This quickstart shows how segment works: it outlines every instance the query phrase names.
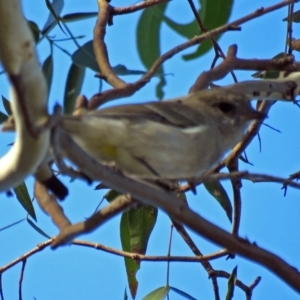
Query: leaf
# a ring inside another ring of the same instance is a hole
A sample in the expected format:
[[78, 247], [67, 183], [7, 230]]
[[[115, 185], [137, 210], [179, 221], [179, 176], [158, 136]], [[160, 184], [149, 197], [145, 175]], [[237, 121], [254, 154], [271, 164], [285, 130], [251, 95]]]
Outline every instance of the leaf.
[[83, 13], [75, 13], [67, 14], [60, 18], [63, 22], [69, 22], [78, 21], [98, 16], [98, 13], [96, 12], [87, 12]]
[[18, 200], [23, 207], [30, 216], [36, 221], [36, 217], [34, 209], [26, 186], [24, 182], [14, 188], [13, 189], [15, 193]]
[[[93, 45], [93, 41], [91, 40], [86, 43], [79, 48], [73, 53], [71, 57], [74, 64], [81, 67], [88, 68], [98, 73], [101, 73], [101, 69], [100, 71], [94, 52]], [[119, 64], [112, 68], [117, 75], [143, 75], [147, 72], [144, 71], [136, 70], [131, 70], [126, 67], [126, 66]]]
[[48, 95], [50, 94], [52, 82], [53, 76], [53, 57], [51, 53], [46, 59], [43, 64], [42, 67], [42, 71], [46, 79], [48, 86]]
[[112, 189], [108, 191], [104, 196], [105, 199], [109, 202], [111, 202], [116, 198], [122, 194]]
[[203, 182], [203, 183], [208, 192], [216, 199], [224, 210], [231, 223], [232, 221], [232, 206], [229, 198], [226, 191], [223, 187], [219, 181], [215, 180], [209, 180], [211, 181]]
[[165, 299], [168, 294], [170, 290], [170, 287], [168, 286], [162, 286], [164, 287], [160, 287], [151, 292], [142, 299], [143, 300], [161, 300]]
[[[160, 44], [160, 32], [164, 13], [168, 3], [164, 3], [157, 6], [148, 8], [142, 12], [141, 16], [138, 22], [136, 34], [137, 42], [137, 47], [140, 58], [145, 67], [149, 70], [156, 59], [160, 57], [161, 53]], [[161, 99], [164, 95], [163, 88], [165, 85], [165, 79], [162, 77], [160, 77], [160, 81], [157, 86], [156, 91], [156, 95]], [[157, 72], [157, 73], [162, 75], [164, 73], [162, 65]]]
[[[157, 219], [157, 209], [151, 206], [144, 205], [137, 208], [133, 208], [123, 213], [121, 219], [120, 231], [122, 247], [124, 251], [145, 254], [149, 238]], [[125, 263], [128, 281], [128, 283], [132, 297], [134, 298], [136, 294], [138, 283], [135, 276], [140, 267], [140, 262], [125, 257]]]
[[287, 17], [282, 20], [285, 21], [291, 20], [291, 21], [296, 23], [300, 23], [300, 10], [296, 11], [292, 14], [293, 15]]
[[233, 270], [228, 280], [228, 288], [227, 292], [226, 297], [225, 299], [227, 300], [231, 300], [233, 298], [234, 294], [235, 283], [237, 278], [237, 265]]
[[[41, 33], [44, 35], [48, 34], [56, 25], [57, 23], [52, 13], [50, 13], [46, 22], [46, 23], [43, 28]], [[64, 4], [64, 0], [53, 0], [51, 5], [50, 6], [51, 8], [54, 12], [55, 16], [59, 16], [63, 8]], [[48, 1], [49, 3], [49, 0], [46, 0], [46, 5]]]
[[52, 238], [48, 235], [33, 222], [29, 219], [27, 217], [27, 221], [30, 226], [40, 234], [45, 237], [49, 239]]
[[[198, 12], [203, 23], [205, 27], [209, 30], [211, 30], [226, 24], [230, 16], [233, 4], [233, 0], [199, 0], [201, 9]], [[170, 28], [171, 28], [179, 34], [189, 39], [190, 39], [201, 32], [200, 28], [196, 20], [193, 21], [187, 24], [182, 24], [175, 22], [164, 15], [164, 20]], [[206, 40], [199, 45], [197, 50], [193, 53], [187, 55], [183, 55], [183, 59], [190, 60], [198, 57], [204, 54], [210, 50], [213, 46], [210, 40]], [[214, 38], [217, 40], [221, 37], [220, 36]]]
[[59, 19], [59, 15], [61, 11], [59, 9], [55, 9], [54, 4], [55, 2], [59, 2], [54, 0], [53, 3], [53, 7], [50, 1], [48, 0], [44, 0], [46, 1], [46, 5], [49, 10], [51, 14], [62, 31], [63, 32], [66, 34], [63, 29], [60, 23]]
[[192, 300], [197, 300], [197, 299], [186, 293], [181, 290], [178, 289], [174, 287], [170, 287], [170, 291], [171, 290], [184, 297], [187, 299]]
[[[135, 298], [138, 286], [138, 282], [135, 275], [139, 269], [140, 265], [138, 261], [132, 259], [126, 258], [124, 258], [128, 284], [131, 295], [133, 299]], [[130, 252], [130, 237], [129, 228], [127, 224], [127, 216], [126, 212], [122, 214], [120, 225], [120, 234], [122, 246], [123, 251]]]
[[98, 73], [100, 73], [101, 72], [97, 63], [93, 47], [93, 42], [92, 40], [87, 42], [75, 51], [71, 56], [73, 64], [74, 64], [81, 67], [89, 68], [94, 71]]
[[68, 73], [67, 78], [64, 95], [64, 114], [72, 114], [74, 109], [76, 100], [80, 93], [83, 83], [85, 73], [85, 69], [74, 64], [72, 64], [70, 68]]
[[124, 298], [122, 299], [127, 300], [128, 300], [128, 297], [127, 292], [125, 287], [124, 294]]
[[9, 116], [12, 115], [11, 107], [10, 102], [10, 101], [3, 96], [2, 97], [2, 102], [5, 110]]
[[35, 22], [31, 21], [27, 21], [27, 23], [29, 27], [30, 28], [34, 38], [35, 43], [37, 43], [40, 37], [40, 31], [37, 24]]
[[0, 110], [0, 124], [1, 124], [7, 120], [8, 118], [8, 116], [2, 112]]

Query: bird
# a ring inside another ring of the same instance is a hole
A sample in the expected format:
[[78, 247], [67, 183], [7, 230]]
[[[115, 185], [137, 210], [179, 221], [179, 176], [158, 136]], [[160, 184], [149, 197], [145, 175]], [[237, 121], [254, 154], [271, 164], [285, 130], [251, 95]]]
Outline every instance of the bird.
[[226, 88], [213, 88], [173, 99], [136, 104], [118, 105], [88, 112], [75, 116], [64, 116], [61, 127], [86, 153], [99, 162], [103, 164], [113, 165], [126, 175], [135, 178], [150, 180], [169, 180], [173, 181], [192, 180], [200, 176], [219, 162], [222, 158], [241, 138], [252, 120], [263, 120], [267, 115], [252, 108], [250, 101], [243, 93]]

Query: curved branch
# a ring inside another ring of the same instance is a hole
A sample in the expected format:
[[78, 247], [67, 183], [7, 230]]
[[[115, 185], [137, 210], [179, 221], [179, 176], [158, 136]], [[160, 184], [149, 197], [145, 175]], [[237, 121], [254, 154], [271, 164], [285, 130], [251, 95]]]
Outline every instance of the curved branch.
[[[4, 1], [6, 0], [0, 0], [0, 58], [6, 72], [12, 84], [11, 99], [12, 112], [15, 118], [16, 130], [16, 141], [12, 147], [6, 155], [0, 159], [0, 191], [6, 190], [19, 184], [30, 174], [35, 172], [37, 168], [43, 161], [49, 149], [50, 133], [48, 129], [36, 135], [31, 124], [38, 126], [46, 122], [48, 118], [46, 103], [47, 99], [47, 89], [45, 80], [36, 57], [32, 35], [23, 17], [20, 4], [18, 0]], [[26, 109], [30, 105], [30, 111]]]

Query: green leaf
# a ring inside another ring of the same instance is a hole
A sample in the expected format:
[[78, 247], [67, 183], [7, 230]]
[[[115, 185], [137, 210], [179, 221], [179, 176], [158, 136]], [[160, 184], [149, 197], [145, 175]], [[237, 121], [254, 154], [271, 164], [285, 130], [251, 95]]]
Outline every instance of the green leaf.
[[170, 290], [170, 287], [168, 286], [162, 286], [164, 287], [160, 287], [151, 292], [142, 299], [143, 300], [161, 300], [165, 299], [168, 294]]
[[130, 234], [130, 242], [131, 252], [135, 252], [141, 254], [145, 254], [149, 238], [157, 219], [157, 208], [147, 205], [143, 205], [138, 208], [132, 208], [127, 211], [127, 218]]
[[[227, 23], [231, 13], [233, 2], [233, 0], [199, 0], [201, 9], [198, 12], [198, 13], [206, 29], [211, 30], [221, 26]], [[200, 28], [196, 20], [193, 21], [187, 24], [182, 24], [175, 22], [168, 17], [164, 16], [164, 20], [170, 28], [171, 28], [179, 34], [189, 39], [190, 39], [201, 32]], [[199, 45], [197, 50], [193, 53], [183, 56], [183, 59], [188, 60], [194, 59], [204, 54], [210, 50], [213, 46], [210, 40], [206, 40]], [[218, 40], [220, 36], [214, 38]]]
[[203, 182], [203, 183], [208, 192], [216, 199], [224, 210], [231, 223], [232, 221], [232, 206], [229, 198], [226, 191], [223, 187], [219, 181], [215, 180], [214, 181], [210, 180], [211, 181]]
[[[63, 32], [66, 34], [63, 29], [60, 23], [59, 16], [60, 11], [57, 15], [57, 13], [55, 9], [52, 5], [50, 1], [48, 0], [44, 0], [46, 1], [46, 5], [50, 12], [53, 17], [58, 25], [62, 31]], [[53, 5], [55, 2], [59, 2], [57, 1], [53, 1]]]
[[36, 221], [36, 217], [34, 209], [26, 186], [24, 182], [14, 188], [13, 189], [15, 193], [18, 200], [23, 207], [32, 218]]
[[[64, 0], [53, 0], [51, 4], [48, 0], [46, 0], [46, 4], [48, 8], [50, 11], [50, 13], [46, 22], [46, 23], [43, 28], [41, 33], [44, 35], [48, 34], [58, 23], [55, 19], [55, 18], [54, 15], [55, 15], [56, 17], [59, 16], [63, 8], [64, 4]], [[53, 15], [52, 11], [51, 13], [51, 9], [54, 13], [55, 14]], [[49, 2], [50, 4], [48, 7]], [[50, 9], [49, 7], [50, 5]]]
[[292, 15], [285, 18], [282, 20], [285, 21], [292, 20], [292, 22], [299, 23], [300, 23], [300, 10], [296, 11], [295, 11]]
[[71, 56], [73, 64], [74, 64], [81, 67], [89, 68], [94, 71], [98, 73], [100, 73], [101, 72], [97, 63], [93, 47], [93, 42], [92, 40], [87, 42], [75, 51]]
[[63, 22], [69, 22], [78, 21], [90, 18], [97, 17], [98, 15], [98, 13], [96, 12], [88, 12], [84, 13], [75, 13], [67, 14], [60, 18]]
[[29, 219], [27, 217], [27, 221], [30, 226], [40, 234], [45, 237], [49, 239], [52, 238], [48, 235], [33, 222]]
[[[164, 3], [154, 7], [148, 8], [144, 10], [138, 22], [136, 35], [137, 39], [137, 47], [140, 58], [142, 62], [147, 69], [150, 69], [154, 62], [161, 56], [160, 41], [160, 32], [164, 13], [168, 3]], [[165, 85], [165, 79], [162, 77], [160, 77], [160, 81], [157, 86], [156, 93], [159, 98], [162, 98], [164, 93], [163, 88]], [[164, 72], [162, 67], [160, 67], [157, 73], [162, 75]]]
[[46, 79], [48, 86], [48, 95], [50, 94], [52, 82], [53, 76], [53, 57], [51, 53], [46, 59], [43, 64], [42, 67], [42, 71]]
[[40, 37], [40, 31], [37, 24], [35, 22], [31, 21], [27, 21], [27, 23], [29, 27], [30, 28], [34, 38], [35, 43], [37, 43]]
[[[74, 64], [81, 67], [88, 68], [98, 73], [101, 73], [101, 71], [96, 60], [95, 53], [94, 55], [93, 41], [91, 40], [86, 43], [79, 48], [73, 53], [71, 57]], [[120, 76], [129, 75], [143, 75], [147, 72], [144, 71], [136, 70], [131, 70], [126, 67], [126, 66], [119, 64], [112, 68], [117, 75], [122, 75]]]
[[[121, 219], [120, 231], [122, 247], [124, 251], [137, 253], [142, 254], [146, 253], [147, 246], [150, 235], [156, 222], [157, 216], [157, 209], [152, 206], [144, 205], [137, 208], [133, 208], [123, 213]], [[129, 287], [131, 292], [132, 297], [134, 298], [138, 287], [138, 282], [135, 276], [140, 267], [140, 262], [125, 257], [125, 263]]]
[[4, 113], [0, 111], [0, 124], [1, 124], [7, 120], [8, 118], [8, 116]]
[[5, 110], [9, 116], [12, 115], [11, 107], [10, 102], [10, 101], [3, 96], [2, 97], [2, 102]]
[[109, 202], [111, 202], [116, 198], [122, 194], [112, 189], [108, 191], [104, 196], [105, 199]]
[[237, 278], [237, 265], [233, 270], [228, 280], [228, 288], [227, 292], [226, 297], [225, 299], [227, 300], [231, 300], [233, 298], [234, 294], [235, 283]]
[[170, 287], [170, 290], [174, 291], [176, 293], [186, 298], [186, 299], [193, 300], [198, 300], [185, 292], [182, 292], [184, 291], [178, 289], [174, 287]]
[[[140, 263], [138, 261], [128, 258], [124, 258], [128, 284], [131, 295], [133, 299], [135, 298], [138, 286], [138, 282], [136, 278], [136, 274], [140, 267]], [[120, 225], [120, 234], [122, 246], [123, 251], [129, 252], [131, 251], [130, 242], [130, 234], [128, 224], [127, 215], [125, 211], [122, 215]]]
[[80, 93], [83, 83], [85, 73], [85, 69], [74, 64], [72, 64], [69, 70], [66, 83], [64, 95], [64, 114], [72, 114], [74, 109], [76, 100]]

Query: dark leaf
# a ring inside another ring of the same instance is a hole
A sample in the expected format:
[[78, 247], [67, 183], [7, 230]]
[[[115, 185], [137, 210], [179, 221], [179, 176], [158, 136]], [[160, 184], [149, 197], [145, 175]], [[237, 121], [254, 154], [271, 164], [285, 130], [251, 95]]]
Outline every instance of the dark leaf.
[[46, 59], [43, 64], [42, 66], [42, 70], [46, 79], [48, 86], [48, 96], [50, 93], [52, 83], [53, 75], [53, 58], [51, 53]]
[[174, 287], [170, 287], [170, 291], [171, 290], [187, 299], [192, 300], [198, 300], [185, 292], [182, 292], [184, 291], [178, 289]]
[[2, 97], [2, 102], [5, 109], [5, 110], [9, 116], [12, 115], [11, 107], [10, 102], [10, 101], [3, 96]]
[[36, 221], [36, 217], [34, 209], [26, 186], [24, 182], [14, 188], [13, 189], [15, 193], [18, 200], [23, 207], [32, 218]]
[[[59, 16], [63, 8], [64, 4], [64, 0], [53, 0], [51, 4], [49, 1], [50, 0], [46, 0], [46, 4], [48, 8], [50, 11], [50, 13], [46, 22], [42, 30], [42, 35], [46, 35], [48, 33], [55, 27], [58, 22], [55, 19], [51, 10], [53, 11], [55, 16]], [[50, 7], [49, 9], [48, 3], [50, 3]]]
[[237, 265], [233, 270], [228, 280], [228, 288], [226, 296], [226, 298], [224, 299], [229, 300], [233, 299], [234, 293], [235, 284], [237, 277]]
[[224, 210], [231, 223], [232, 221], [232, 206], [229, 198], [226, 191], [223, 187], [219, 181], [213, 181], [209, 180], [211, 181], [205, 182], [203, 183], [208, 192], [217, 200]]
[[[127, 275], [127, 279], [130, 292], [133, 299], [135, 298], [137, 291], [138, 286], [138, 282], [136, 278], [136, 274], [139, 269], [140, 265], [141, 264], [137, 261], [129, 258], [124, 258], [125, 262], [125, 266]], [[130, 236], [128, 224], [127, 215], [125, 211], [122, 215], [120, 225], [120, 234], [122, 246], [123, 251], [130, 252]]]
[[98, 13], [96, 12], [88, 12], [84, 13], [77, 13], [67, 14], [59, 19], [65, 22], [70, 22], [82, 20], [98, 16]]
[[296, 11], [290, 16], [283, 19], [283, 21], [292, 20], [292, 22], [299, 23], [300, 23], [300, 10]]
[[[142, 62], [147, 69], [150, 69], [155, 60], [160, 57], [161, 53], [160, 44], [160, 32], [164, 13], [167, 6], [167, 2], [166, 4], [161, 4], [157, 6], [149, 8], [143, 11], [140, 18], [138, 22], [136, 35], [137, 39], [137, 46], [139, 55]], [[156, 95], [160, 98], [162, 98], [164, 93], [162, 88], [165, 84], [165, 80], [162, 76], [161, 79], [157, 86]], [[163, 67], [159, 67], [158, 74], [163, 75]]]
[[64, 97], [64, 114], [72, 114], [74, 109], [76, 100], [79, 95], [80, 94], [83, 83], [85, 73], [85, 69], [74, 64], [72, 64], [69, 70], [66, 83]]
[[8, 116], [2, 112], [0, 110], [0, 124], [1, 124], [7, 120], [8, 118]]
[[32, 21], [27, 21], [29, 28], [30, 28], [34, 38], [35, 43], [37, 43], [40, 37], [40, 31], [36, 23]]
[[112, 202], [116, 198], [122, 194], [114, 190], [109, 190], [104, 196], [104, 197], [108, 202]]
[[29, 219], [27, 217], [27, 221], [32, 228], [38, 232], [38, 233], [47, 238], [49, 239], [52, 238], [48, 235], [42, 230], [33, 222]]

